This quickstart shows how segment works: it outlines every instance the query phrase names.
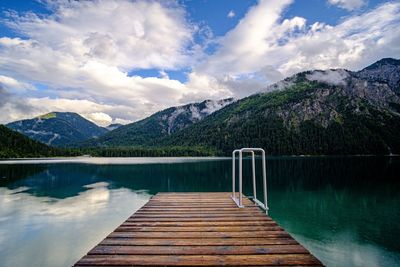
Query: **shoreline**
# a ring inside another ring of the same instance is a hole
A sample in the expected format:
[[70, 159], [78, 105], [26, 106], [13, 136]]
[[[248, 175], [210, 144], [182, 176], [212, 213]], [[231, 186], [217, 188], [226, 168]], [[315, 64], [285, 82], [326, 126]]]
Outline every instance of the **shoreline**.
[[[103, 157], [81, 156], [75, 157], [54, 157], [32, 158], [6, 158], [0, 159], [0, 165], [13, 164], [45, 164], [68, 163], [95, 164], [93, 165], [110, 164], [149, 164], [180, 163], [200, 161], [227, 160], [231, 160], [231, 157], [206, 156], [202, 157], [197, 156], [171, 157]], [[400, 155], [395, 154], [389, 155], [374, 155], [370, 154], [368, 155], [278, 155], [280, 156], [274, 155], [267, 156], [267, 159], [300, 159], [323, 158], [365, 158], [369, 157], [384, 158], [399, 157]]]

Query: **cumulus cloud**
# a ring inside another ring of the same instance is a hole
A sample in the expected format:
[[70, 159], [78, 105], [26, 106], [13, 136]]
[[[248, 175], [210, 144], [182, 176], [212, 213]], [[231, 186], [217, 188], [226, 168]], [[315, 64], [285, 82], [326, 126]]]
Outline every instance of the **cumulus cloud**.
[[[379, 6], [375, 9], [360, 15], [349, 16], [334, 26], [319, 22], [309, 25], [305, 18], [299, 17], [283, 19], [284, 10], [293, 2], [289, 0], [282, 1], [274, 0], [261, 0], [256, 6], [252, 7], [236, 27], [219, 40], [219, 49], [205, 61], [194, 69], [196, 76], [206, 77], [215, 84], [221, 87], [227, 86], [236, 94], [243, 95], [257, 91], [255, 87], [259, 82], [258, 91], [268, 83], [275, 82], [282, 78], [304, 70], [336, 68], [360, 69], [383, 57], [400, 57], [400, 2], [390, 2]], [[246, 77], [245, 82], [242, 77]], [[250, 87], [245, 86], [250, 83]]]
[[[161, 109], [190, 102], [231, 97], [239, 98], [263, 90], [269, 90], [268, 85], [294, 73], [310, 69], [344, 68], [358, 70], [383, 57], [400, 57], [400, 2], [388, 2], [366, 12], [345, 17], [334, 26], [319, 21], [310, 25], [303, 16], [285, 17], [285, 10], [292, 4], [293, 0], [259, 0], [246, 14], [235, 27], [223, 36], [215, 37], [207, 25], [192, 22], [184, 8], [174, 1], [148, 1], [110, 0], [80, 1], [43, 1], [50, 10], [50, 15], [39, 15], [31, 12], [24, 14], [8, 11], [3, 23], [18, 33], [20, 37], [0, 37], [0, 94], [5, 96], [0, 107], [0, 123], [53, 111], [74, 111], [102, 125], [111, 122], [128, 122], [141, 119]], [[170, 78], [167, 73], [183, 70], [187, 71], [187, 81], [183, 82]], [[154, 69], [157, 77], [144, 77], [129, 74], [141, 69]], [[332, 1], [343, 6], [355, 8], [354, 1]], [[204, 50], [211, 44], [215, 48], [207, 54]]]
[[[21, 14], [10, 12], [3, 23], [25, 37], [21, 38], [0, 37], [0, 81], [4, 88], [32, 88], [28, 83], [16, 81], [28, 81], [46, 86], [34, 95], [26, 95], [27, 101], [36, 107], [34, 114], [51, 109], [81, 112], [89, 118], [96, 119], [89, 114], [106, 111], [115, 121], [126, 122], [139, 119], [156, 111], [177, 104], [182, 94], [183, 84], [164, 75], [160, 78], [145, 78], [127, 75], [130, 70], [148, 68], [175, 69], [187, 66], [194, 57], [193, 52], [199, 49], [193, 41], [193, 36], [200, 28], [187, 22], [185, 10], [173, 1], [157, 1], [100, 0], [96, 1], [48, 1], [48, 6], [53, 12], [48, 16], [31, 13]], [[0, 122], [7, 122], [17, 116], [4, 114], [0, 118]], [[24, 117], [32, 115], [26, 112]], [[76, 105], [77, 100], [81, 105]]]
[[98, 0], [96, 1], [59, 1], [53, 2], [54, 8], [54, 13], [46, 18], [32, 13], [21, 15], [15, 14], [5, 21], [8, 26], [21, 33], [40, 44], [69, 56], [73, 59], [82, 62], [94, 60], [127, 69], [136, 68], [149, 68], [154, 67], [175, 68], [181, 65], [185, 65], [190, 52], [194, 28], [185, 19], [185, 10], [171, 1], [164, 5], [158, 1]]
[[366, 4], [366, 0], [328, 0], [328, 3], [350, 11], [360, 8]]

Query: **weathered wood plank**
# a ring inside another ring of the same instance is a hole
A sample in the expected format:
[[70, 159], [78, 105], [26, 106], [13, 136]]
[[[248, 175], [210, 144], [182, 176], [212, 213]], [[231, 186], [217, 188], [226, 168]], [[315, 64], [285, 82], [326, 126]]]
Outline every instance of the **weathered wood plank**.
[[[230, 198], [226, 198], [225, 200], [221, 201], [206, 200], [198, 199], [182, 199], [172, 200], [174, 199], [168, 200], [150, 200], [144, 205], [160, 205], [157, 203], [164, 204], [162, 203], [171, 204], [175, 204], [179, 203], [181, 205], [190, 205], [201, 204], [208, 205], [213, 204], [217, 205], [219, 204], [226, 205], [231, 204], [235, 205], [234, 201]], [[256, 205], [251, 200], [247, 199], [243, 199], [243, 202], [247, 205]]]
[[[206, 200], [199, 199], [187, 200], [183, 199], [177, 200], [179, 199], [175, 200], [151, 200], [146, 204], [148, 205], [152, 205], [169, 204], [175, 204], [180, 203], [180, 205], [191, 204], [216, 204], [214, 205], [223, 204], [232, 204], [232, 200], [231, 199], [222, 201], [218, 201]], [[242, 201], [244, 202], [243, 203], [247, 205], [255, 205], [254, 203], [247, 199]]]
[[269, 220], [270, 219], [266, 218], [264, 214], [256, 213], [250, 213], [236, 214], [232, 213], [224, 214], [211, 213], [207, 214], [191, 213], [187, 214], [187, 213], [182, 214], [176, 213], [169, 214], [165, 213], [155, 213], [157, 214], [149, 213], [142, 213], [138, 212], [133, 215], [129, 218], [135, 219], [133, 218], [235, 218], [234, 221], [238, 218], [245, 218], [249, 219], [253, 218], [256, 219], [260, 218], [261, 219], [265, 219]]
[[315, 258], [308, 254], [288, 254], [284, 255], [270, 254], [266, 254], [262, 255], [177, 255], [172, 257], [165, 255], [102, 255], [89, 255], [79, 261], [78, 264], [84, 266], [89, 265], [113, 266], [118, 265], [126, 266], [139, 265], [176, 266], [214, 266], [218, 265], [231, 266], [249, 265], [250, 263], [254, 266], [277, 265], [303, 265], [318, 264], [319, 262]]
[[252, 227], [240, 226], [229, 226], [231, 227], [223, 226], [203, 226], [199, 227], [193, 226], [125, 226], [125, 225], [116, 229], [115, 231], [123, 231], [121, 232], [130, 231], [157, 231], [162, 232], [160, 231], [171, 232], [217, 232], [221, 231], [226, 232], [250, 231], [254, 231], [283, 230], [278, 226], [256, 226]]
[[[197, 203], [210, 203], [214, 204], [223, 203], [228, 203], [228, 204], [232, 203], [232, 199], [228, 198], [218, 199], [210, 199], [194, 198], [190, 199], [186, 198], [178, 199], [156, 199], [152, 198], [148, 203], [149, 205], [152, 203], [183, 203], [181, 202], [194, 204]], [[246, 198], [244, 198], [242, 202], [250, 205], [253, 205], [253, 202]]]
[[[210, 208], [237, 208], [237, 206], [230, 205], [232, 206], [224, 205], [214, 205], [212, 206], [197, 206], [197, 207], [198, 210]], [[163, 209], [176, 208], [180, 206], [152, 206], [152, 208]], [[196, 206], [191, 205], [189, 206], [181, 206], [179, 207], [183, 209], [196, 207]], [[243, 206], [246, 208], [250, 206]], [[252, 207], [254, 207], [253, 205]]]
[[264, 222], [269, 222], [273, 221], [271, 220], [265, 216], [259, 216], [251, 218], [247, 217], [215, 217], [193, 218], [173, 218], [151, 217], [132, 217], [127, 220], [127, 221], [132, 222], [149, 222], [153, 221], [164, 222], [177, 222], [175, 221], [184, 222], [215, 222], [219, 221], [228, 222], [248, 221], [249, 222], [253, 221]]
[[171, 194], [159, 193], [152, 197], [155, 198], [177, 198], [194, 197], [198, 198], [211, 197], [217, 198], [221, 196], [224, 197], [230, 196], [233, 194], [230, 192], [203, 192], [195, 194], [194, 192], [193, 194], [181, 193]]
[[[189, 209], [214, 208], [237, 208], [236, 204], [232, 200], [221, 202], [208, 202], [199, 200], [197, 201], [193, 201], [179, 200], [177, 201], [150, 201], [143, 206], [143, 208], [152, 208], [163, 207], [170, 208]], [[249, 200], [244, 200], [242, 204], [246, 207], [256, 207], [258, 206]]]
[[193, 211], [169, 211], [167, 210], [163, 212], [164, 211], [142, 211], [140, 210], [135, 213], [135, 215], [190, 215], [205, 216], [209, 215], [214, 216], [230, 216], [228, 215], [235, 216], [245, 216], [260, 215], [258, 211], [248, 212], [240, 212], [236, 213], [233, 211], [219, 211], [221, 212], [215, 211], [205, 211], [201, 212]]
[[[188, 203], [188, 202], [192, 204], [193, 203], [210, 203], [215, 204], [222, 203], [226, 203], [230, 204], [232, 201], [233, 200], [229, 198], [219, 199], [206, 199], [196, 198], [198, 199], [193, 198], [193, 199], [184, 198], [182, 199], [153, 199], [149, 200], [148, 204], [155, 203], [179, 203], [183, 204], [184, 203]], [[253, 204], [249, 199], [245, 198], [243, 200], [244, 203]]]
[[240, 232], [158, 232], [154, 231], [150, 232], [146, 232], [116, 231], [110, 234], [107, 238], [165, 238], [174, 239], [197, 238], [252, 238], [258, 238], [281, 237], [288, 238], [291, 236], [283, 231], [279, 230], [277, 231], [262, 231]]
[[[148, 207], [144, 207], [140, 209], [137, 211], [142, 212], [192, 212], [199, 213], [216, 212], [220, 211], [222, 213], [231, 213], [238, 209], [237, 207], [229, 208], [178, 208], [168, 208]], [[244, 210], [237, 211], [239, 213], [255, 212], [259, 212], [259, 207], [248, 207]]]
[[198, 245], [209, 246], [223, 245], [227, 246], [244, 245], [266, 245], [277, 244], [281, 245], [288, 244], [299, 244], [294, 239], [290, 238], [284, 238], [278, 237], [274, 238], [228, 238], [224, 239], [218, 238], [208, 238], [186, 239], [177, 239], [155, 238], [151, 239], [145, 238], [107, 238], [100, 242], [100, 245], [127, 245], [134, 246], [132, 245], [153, 246], [194, 246]]
[[212, 226], [265, 226], [277, 226], [276, 222], [267, 220], [265, 221], [217, 221], [209, 222], [205, 221], [201, 222], [197, 221], [168, 221], [132, 221], [129, 219], [120, 226], [183, 226], [195, 226], [199, 227], [203, 226], [207, 227]]
[[97, 246], [88, 253], [90, 255], [111, 255], [115, 254], [136, 255], [206, 255], [240, 255], [253, 254], [251, 255], [260, 254], [305, 254], [309, 252], [306, 249], [300, 245], [260, 245], [256, 246]]
[[[233, 204], [234, 206], [234, 201], [233, 203], [232, 199], [218, 200], [213, 200], [193, 199], [173, 199], [169, 200], [151, 200], [145, 205], [162, 205], [166, 204], [171, 205], [177, 204], [178, 205], [198, 205], [200, 204], [205, 205], [229, 205]], [[243, 204], [248, 205], [256, 205], [248, 199], [243, 199]]]

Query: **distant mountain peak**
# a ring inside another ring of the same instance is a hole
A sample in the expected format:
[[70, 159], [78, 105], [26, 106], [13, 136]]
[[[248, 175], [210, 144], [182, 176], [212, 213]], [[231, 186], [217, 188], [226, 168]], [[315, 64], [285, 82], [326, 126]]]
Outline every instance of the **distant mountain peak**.
[[393, 91], [400, 95], [400, 60], [392, 58], [384, 58], [380, 60], [361, 70], [362, 71], [355, 72], [356, 76], [365, 80], [372, 82], [384, 83], [388, 84]]
[[107, 132], [105, 128], [97, 126], [97, 125], [87, 120], [77, 113], [69, 112], [50, 112], [31, 119], [22, 120], [10, 123], [6, 125], [9, 128], [19, 132], [35, 140], [39, 141], [48, 145], [61, 146], [83, 141], [91, 138], [95, 138]]
[[52, 119], [54, 118], [65, 119], [63, 120], [72, 118], [71, 117], [75, 118], [79, 118], [86, 119], [84, 118], [80, 114], [73, 112], [67, 112], [55, 111], [51, 111], [53, 112], [46, 113], [38, 116], [32, 119]]
[[389, 58], [383, 58], [374, 63], [369, 66], [368, 66], [363, 70], [368, 70], [375, 69], [381, 67], [385, 65], [398, 66], [400, 66], [400, 61], [399, 59]]

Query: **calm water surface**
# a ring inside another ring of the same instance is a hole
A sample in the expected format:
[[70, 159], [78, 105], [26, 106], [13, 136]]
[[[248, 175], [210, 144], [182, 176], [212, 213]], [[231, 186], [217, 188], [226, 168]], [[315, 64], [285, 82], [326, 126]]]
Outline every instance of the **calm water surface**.
[[[28, 161], [0, 162], [0, 266], [70, 266], [145, 203], [153, 195], [161, 191], [231, 191], [231, 163], [228, 159], [174, 158], [112, 158], [81, 158], [40, 161]], [[328, 266], [400, 266], [400, 158], [354, 157], [320, 158], [269, 158], [268, 163], [268, 176], [270, 215], [300, 242]], [[245, 191], [250, 194], [251, 184], [244, 182]], [[245, 164], [245, 174], [249, 171], [249, 165]]]

